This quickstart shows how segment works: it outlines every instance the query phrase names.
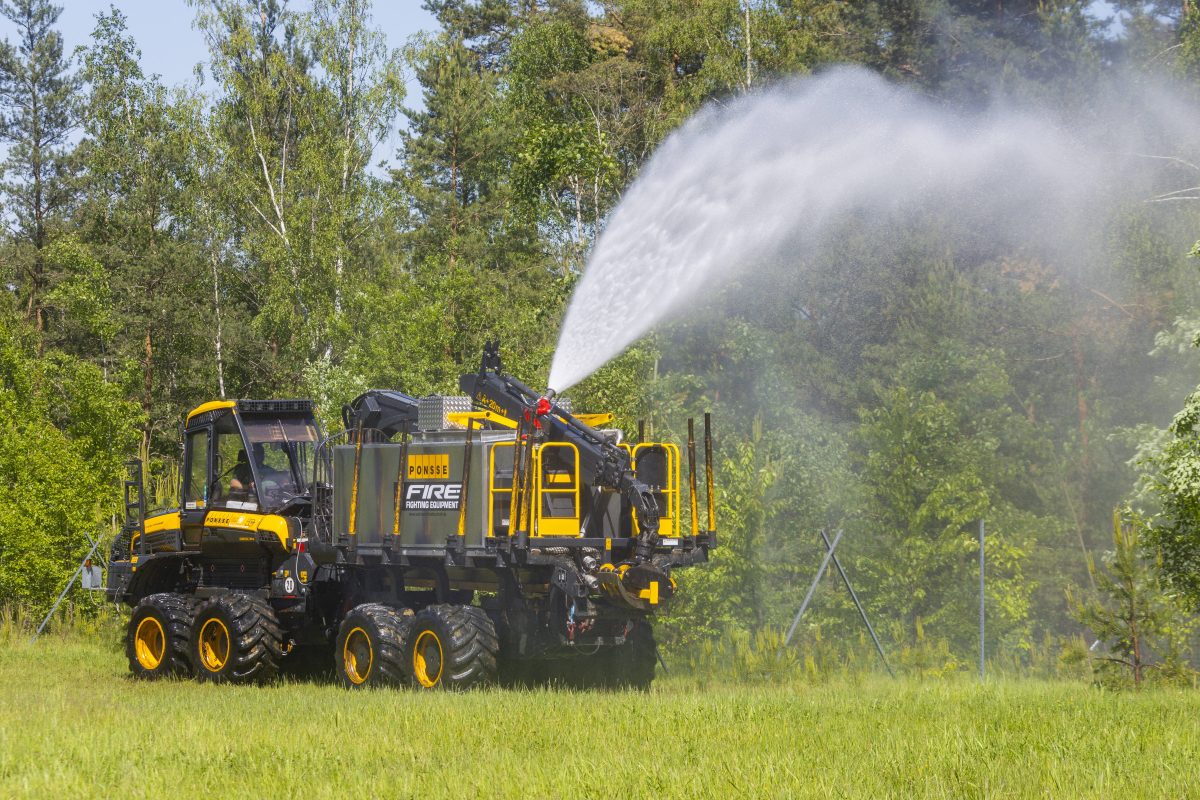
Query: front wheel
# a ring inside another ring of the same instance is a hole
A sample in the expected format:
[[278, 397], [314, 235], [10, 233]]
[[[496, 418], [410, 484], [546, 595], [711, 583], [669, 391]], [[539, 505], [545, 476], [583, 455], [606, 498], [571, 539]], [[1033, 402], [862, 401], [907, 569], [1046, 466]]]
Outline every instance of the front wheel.
[[417, 686], [428, 689], [440, 688], [467, 689], [492, 683], [496, 676], [499, 645], [494, 626], [484, 611], [479, 607], [443, 604], [426, 607], [414, 617], [407, 650], [407, 665]]
[[362, 604], [351, 610], [341, 623], [336, 641], [334, 664], [339, 681], [347, 688], [362, 688], [373, 686], [395, 685], [404, 682], [404, 650], [413, 619], [392, 608], [379, 604]]
[[145, 679], [155, 679], [177, 675], [186, 675], [189, 671], [187, 652], [188, 635], [191, 627], [192, 609], [189, 599], [182, 595], [171, 593], [160, 593], [145, 597], [135, 606], [126, 633], [126, 651], [130, 669], [134, 676]]
[[231, 593], [214, 597], [202, 603], [196, 611], [189, 643], [189, 652], [197, 677], [204, 681], [238, 683], [265, 682], [275, 678], [283, 655], [282, 630], [271, 607], [258, 597]]

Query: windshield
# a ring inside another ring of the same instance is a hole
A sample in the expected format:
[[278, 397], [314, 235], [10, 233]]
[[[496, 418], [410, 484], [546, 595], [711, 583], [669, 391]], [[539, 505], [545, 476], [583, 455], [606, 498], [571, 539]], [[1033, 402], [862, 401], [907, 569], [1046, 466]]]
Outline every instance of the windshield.
[[242, 425], [253, 451], [254, 470], [257, 475], [260, 500], [268, 507], [284, 503], [291, 497], [304, 493], [310, 481], [310, 472], [313, 461], [313, 449], [317, 441], [317, 431], [312, 419], [307, 417], [257, 418], [242, 416]]

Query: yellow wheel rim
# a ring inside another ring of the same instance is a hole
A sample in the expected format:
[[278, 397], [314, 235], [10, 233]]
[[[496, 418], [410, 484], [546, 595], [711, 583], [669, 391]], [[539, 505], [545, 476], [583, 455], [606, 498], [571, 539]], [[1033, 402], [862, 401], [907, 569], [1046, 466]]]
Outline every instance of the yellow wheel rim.
[[441, 643], [436, 634], [430, 630], [424, 630], [418, 635], [413, 648], [413, 672], [420, 685], [426, 688], [432, 688], [438, 685], [442, 674], [443, 654]]
[[373, 663], [373, 652], [369, 635], [360, 627], [355, 627], [346, 637], [343, 648], [343, 663], [345, 673], [353, 685], [361, 685], [369, 678]]
[[134, 638], [136, 659], [145, 670], [156, 670], [163, 661], [165, 656], [166, 642], [165, 632], [160, 622], [152, 616], [148, 616], [141, 621], [136, 628]]
[[230, 634], [224, 623], [216, 617], [206, 620], [201, 628], [199, 638], [199, 655], [202, 666], [210, 672], [218, 672], [225, 666], [228, 661], [230, 649]]

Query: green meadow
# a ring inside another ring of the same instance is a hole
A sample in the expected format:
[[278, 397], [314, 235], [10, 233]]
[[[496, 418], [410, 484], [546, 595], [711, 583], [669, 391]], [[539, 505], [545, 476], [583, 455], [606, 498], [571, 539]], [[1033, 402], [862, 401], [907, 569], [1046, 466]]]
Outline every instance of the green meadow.
[[675, 675], [660, 679], [649, 694], [492, 690], [463, 694], [390, 690], [351, 692], [320, 682], [283, 682], [265, 687], [212, 686], [183, 681], [144, 683], [130, 679], [116, 641], [108, 634], [48, 636], [34, 644], [14, 635], [0, 646], [0, 798], [377, 798], [912, 797], [1194, 797], [1200, 748], [1200, 693], [1163, 689], [1113, 694], [1081, 683], [998, 680], [981, 684], [965, 677], [931, 682], [881, 677], [786, 685], [738, 685]]

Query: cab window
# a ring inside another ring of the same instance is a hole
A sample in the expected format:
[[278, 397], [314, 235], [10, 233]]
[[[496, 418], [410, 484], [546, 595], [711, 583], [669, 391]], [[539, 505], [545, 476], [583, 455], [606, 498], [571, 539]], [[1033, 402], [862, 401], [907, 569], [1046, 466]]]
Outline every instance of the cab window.
[[249, 509], [257, 508], [257, 494], [250, 459], [233, 415], [229, 414], [218, 420], [214, 427], [215, 441], [215, 478], [212, 499], [229, 507]]
[[305, 492], [309, 481], [309, 467], [313, 458], [313, 449], [317, 440], [317, 430], [310, 417], [284, 416], [269, 418], [248, 415], [241, 420], [251, 446], [250, 456], [259, 482], [258, 493], [261, 500], [267, 507], [273, 507]]
[[204, 508], [208, 500], [209, 478], [209, 434], [206, 429], [187, 434], [187, 463], [185, 467], [185, 481], [183, 497], [185, 509]]

